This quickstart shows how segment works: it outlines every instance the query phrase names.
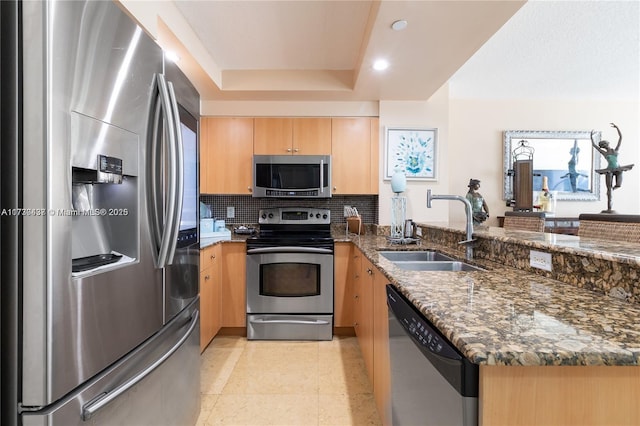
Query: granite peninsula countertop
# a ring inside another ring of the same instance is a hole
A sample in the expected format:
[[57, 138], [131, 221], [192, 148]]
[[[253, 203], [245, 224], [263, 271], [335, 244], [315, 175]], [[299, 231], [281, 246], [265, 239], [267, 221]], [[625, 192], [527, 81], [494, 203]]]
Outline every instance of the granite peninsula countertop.
[[[482, 272], [426, 272], [401, 270], [379, 254], [379, 250], [435, 250], [449, 254], [454, 254], [445, 247], [424, 242], [419, 245], [390, 245], [385, 237], [372, 235], [345, 237], [336, 235], [336, 241], [353, 241], [400, 291], [469, 359], [476, 364], [496, 365], [638, 365], [640, 354], [640, 306], [543, 276], [482, 259], [471, 262], [487, 269]], [[505, 230], [501, 228], [478, 229], [473, 235], [498, 241], [513, 239], [537, 248], [553, 246], [558, 250], [587, 252], [594, 256], [613, 257], [623, 262], [640, 263], [640, 248], [635, 245], [588, 240], [573, 236]], [[443, 226], [449, 229], [458, 230], [463, 228]], [[453, 255], [460, 259], [460, 252]]]

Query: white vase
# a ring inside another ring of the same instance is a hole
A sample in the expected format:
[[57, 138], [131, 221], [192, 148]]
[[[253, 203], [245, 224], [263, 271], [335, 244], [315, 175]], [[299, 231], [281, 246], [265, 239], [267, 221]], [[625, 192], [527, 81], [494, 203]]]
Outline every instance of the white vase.
[[406, 175], [402, 170], [396, 169], [394, 174], [391, 178], [391, 188], [394, 193], [400, 193], [405, 191], [406, 187]]

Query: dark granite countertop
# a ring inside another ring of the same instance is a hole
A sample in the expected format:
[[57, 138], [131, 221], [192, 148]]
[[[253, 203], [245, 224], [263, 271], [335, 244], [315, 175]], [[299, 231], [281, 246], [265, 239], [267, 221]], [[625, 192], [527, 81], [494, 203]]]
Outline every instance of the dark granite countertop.
[[[460, 252], [453, 253], [445, 247], [423, 242], [419, 245], [391, 245], [385, 237], [370, 235], [348, 237], [336, 234], [336, 241], [351, 241], [361, 248], [369, 260], [467, 357], [474, 363], [490, 365], [637, 365], [640, 352], [640, 306], [546, 277], [486, 260], [472, 261], [487, 270], [482, 272], [419, 272], [402, 270], [377, 253], [382, 249], [409, 250], [435, 250], [460, 257]], [[538, 248], [547, 248], [552, 245], [559, 250], [577, 251], [595, 256], [616, 258], [626, 262], [640, 263], [640, 248], [632, 245], [601, 241], [581, 241], [579, 237], [519, 231], [508, 231], [501, 228], [478, 228], [473, 236], [497, 240], [517, 240]], [[465, 228], [454, 226], [448, 229], [459, 230]]]

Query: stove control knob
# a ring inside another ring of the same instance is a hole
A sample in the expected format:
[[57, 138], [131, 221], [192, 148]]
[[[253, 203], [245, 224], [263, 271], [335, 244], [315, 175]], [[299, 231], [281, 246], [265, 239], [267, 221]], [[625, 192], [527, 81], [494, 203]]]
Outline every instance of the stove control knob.
[[323, 219], [327, 219], [328, 215], [326, 214], [324, 214], [322, 215]]
[[267, 217], [265, 213], [263, 213], [261, 217], [263, 218], [261, 219], [266, 219], [266, 217]]
[[270, 218], [268, 219], [272, 219], [274, 217], [273, 213], [269, 213], [268, 217]]
[[313, 213], [309, 213], [309, 218], [313, 218]]
[[317, 213], [316, 215], [316, 219], [317, 217], [319, 219], [321, 215], [319, 214], [321, 213]]

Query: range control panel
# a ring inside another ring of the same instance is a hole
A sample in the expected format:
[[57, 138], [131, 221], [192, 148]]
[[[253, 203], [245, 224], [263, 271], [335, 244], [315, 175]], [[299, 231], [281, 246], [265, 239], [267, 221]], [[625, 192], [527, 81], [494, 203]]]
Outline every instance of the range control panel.
[[263, 209], [259, 211], [259, 224], [281, 225], [294, 224], [330, 224], [330, 209], [312, 208], [304, 208], [296, 207], [288, 208], [282, 207], [280, 208]]

